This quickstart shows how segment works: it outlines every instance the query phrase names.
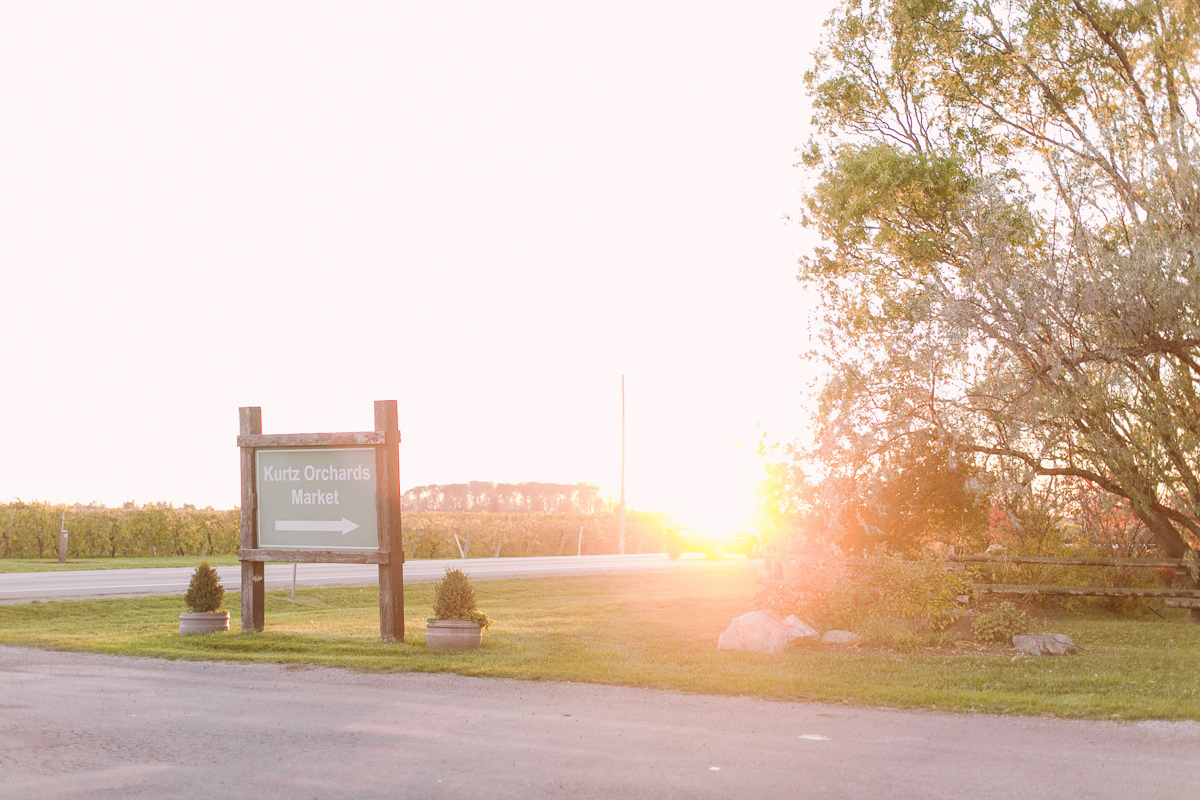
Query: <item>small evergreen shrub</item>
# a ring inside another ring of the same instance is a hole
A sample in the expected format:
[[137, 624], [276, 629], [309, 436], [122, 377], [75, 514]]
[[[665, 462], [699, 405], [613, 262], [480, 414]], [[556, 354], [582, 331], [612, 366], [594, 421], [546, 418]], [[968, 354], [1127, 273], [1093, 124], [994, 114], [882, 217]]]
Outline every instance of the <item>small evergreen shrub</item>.
[[199, 563], [192, 576], [185, 597], [185, 601], [190, 611], [194, 613], [212, 613], [220, 611], [225, 592], [215, 569], [206, 560]]
[[973, 640], [981, 642], [996, 642], [1009, 643], [1014, 635], [1027, 633], [1032, 625], [1031, 617], [1012, 602], [1007, 600], [997, 603], [983, 606], [977, 609], [971, 620], [971, 631]]
[[478, 610], [474, 589], [468, 576], [459, 569], [447, 567], [444, 576], [436, 583], [434, 591], [433, 614], [429, 621], [449, 620], [474, 621], [483, 627], [487, 627], [491, 621], [486, 614]]

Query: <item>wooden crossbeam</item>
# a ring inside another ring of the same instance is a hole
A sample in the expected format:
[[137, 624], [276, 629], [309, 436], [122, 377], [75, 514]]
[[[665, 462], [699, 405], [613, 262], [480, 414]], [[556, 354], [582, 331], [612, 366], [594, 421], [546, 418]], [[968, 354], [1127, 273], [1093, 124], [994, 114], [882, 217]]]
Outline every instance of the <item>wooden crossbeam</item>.
[[243, 548], [238, 551], [239, 560], [254, 562], [313, 563], [349, 563], [387, 565], [391, 563], [391, 552], [374, 551], [362, 552], [349, 551], [273, 549], [249, 549]]
[[1024, 564], [1035, 565], [1123, 567], [1148, 568], [1181, 567], [1185, 565], [1183, 559], [1162, 558], [1158, 559], [1061, 557], [993, 556], [952, 554], [945, 557], [950, 561], [964, 563]]
[[[967, 555], [951, 554], [944, 557], [948, 561], [958, 563], [1009, 564], [1018, 564], [1056, 566], [1093, 566], [1102, 567], [1163, 568], [1177, 568], [1186, 566], [1184, 559], [1159, 558], [1155, 559], [1125, 558], [1001, 556]], [[802, 554], [788, 555], [788, 559], [801, 562], [812, 562], [835, 561], [851, 565], [861, 565], [868, 560], [862, 557], [846, 556], [838, 557]]]
[[980, 593], [1012, 595], [1037, 595], [1115, 597], [1176, 598], [1200, 599], [1200, 590], [1164, 588], [1085, 587], [1038, 585], [976, 584], [973, 588]]

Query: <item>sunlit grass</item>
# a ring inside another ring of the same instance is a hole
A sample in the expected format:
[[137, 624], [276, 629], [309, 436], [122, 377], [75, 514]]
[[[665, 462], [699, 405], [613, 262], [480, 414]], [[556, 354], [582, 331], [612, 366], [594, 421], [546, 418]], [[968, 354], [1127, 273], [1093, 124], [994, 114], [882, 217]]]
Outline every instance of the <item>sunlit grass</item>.
[[750, 609], [755, 590], [752, 570], [698, 569], [677, 572], [475, 582], [480, 605], [496, 622], [485, 632], [481, 651], [443, 654], [425, 648], [424, 620], [433, 605], [431, 584], [406, 586], [406, 643], [379, 642], [377, 591], [373, 586], [299, 590], [293, 602], [285, 591], [268, 593], [264, 634], [237, 633], [238, 595], [227, 595], [235, 632], [204, 636], [177, 636], [181, 597], [68, 601], [0, 606], [0, 643], [167, 658], [218, 659], [306, 664], [372, 671], [425, 671], [536, 680], [568, 680], [780, 699], [1099, 718], [1200, 719], [1200, 626], [1189, 625], [1181, 612], [1169, 620], [1076, 615], [1056, 617], [1037, 628], [1069, 634], [1084, 650], [1073, 657], [1014, 658], [1015, 652], [918, 653], [909, 655], [807, 647], [776, 656], [716, 652], [716, 638], [733, 617]]
[[222, 555], [218, 556], [183, 556], [124, 557], [116, 558], [68, 558], [66, 564], [59, 564], [57, 559], [0, 559], [0, 573], [66, 571], [143, 568], [182, 567], [194, 568], [201, 560], [207, 560], [212, 566], [234, 566], [239, 563], [236, 555]]

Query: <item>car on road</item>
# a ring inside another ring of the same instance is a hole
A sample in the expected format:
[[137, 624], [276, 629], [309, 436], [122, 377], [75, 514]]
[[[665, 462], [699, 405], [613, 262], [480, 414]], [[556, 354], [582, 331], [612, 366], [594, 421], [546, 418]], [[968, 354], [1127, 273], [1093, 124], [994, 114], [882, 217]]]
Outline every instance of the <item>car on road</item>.
[[711, 559], [719, 559], [729, 553], [742, 554], [751, 559], [761, 557], [761, 539], [757, 531], [748, 527], [722, 532], [684, 525], [672, 519], [664, 531], [664, 539], [667, 553], [671, 559], [677, 559], [684, 553], [702, 553]]

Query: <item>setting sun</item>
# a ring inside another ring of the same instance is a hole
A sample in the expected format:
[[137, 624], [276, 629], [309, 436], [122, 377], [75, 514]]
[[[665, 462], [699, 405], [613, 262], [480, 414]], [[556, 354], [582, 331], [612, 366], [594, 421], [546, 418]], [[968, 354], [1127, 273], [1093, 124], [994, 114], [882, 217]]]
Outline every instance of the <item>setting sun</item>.
[[700, 531], [726, 533], [751, 524], [754, 518], [756, 493], [762, 477], [761, 468], [756, 457], [747, 448], [734, 447], [721, 451], [714, 451], [713, 457], [702, 462], [679, 460], [679, 464], [689, 467], [670, 476], [657, 476], [648, 483], [645, 507], [676, 513], [682, 524]]

